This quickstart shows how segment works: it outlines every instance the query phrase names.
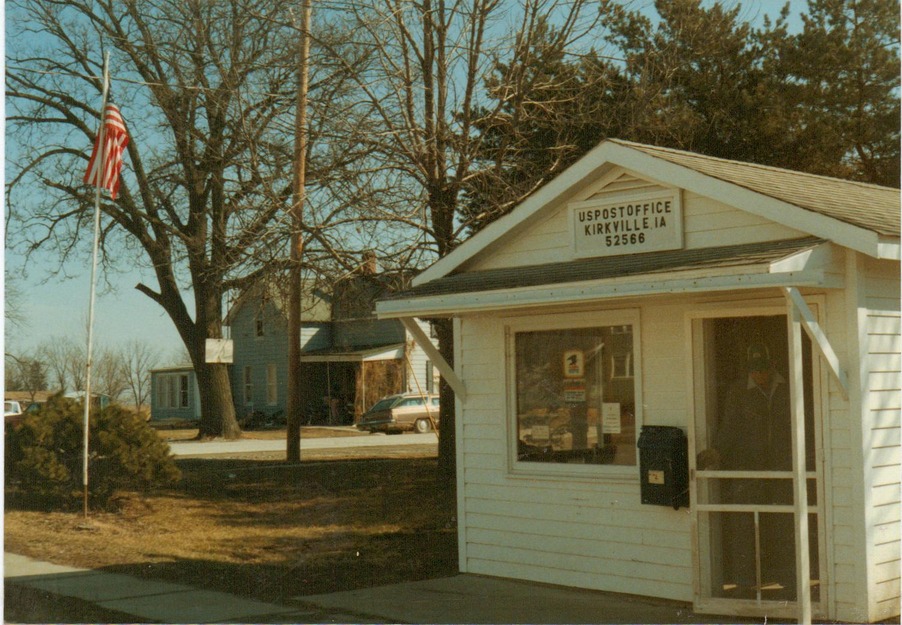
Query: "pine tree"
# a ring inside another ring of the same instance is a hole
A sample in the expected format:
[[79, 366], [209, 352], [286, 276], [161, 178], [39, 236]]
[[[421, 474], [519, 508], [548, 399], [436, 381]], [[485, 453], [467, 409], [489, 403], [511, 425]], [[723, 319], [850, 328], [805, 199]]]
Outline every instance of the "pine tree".
[[802, 15], [802, 31], [777, 42], [774, 70], [786, 76], [786, 104], [795, 112], [794, 145], [795, 162], [788, 164], [798, 169], [892, 186], [899, 186], [900, 165], [899, 40], [899, 6], [894, 0], [808, 0], [808, 15]]

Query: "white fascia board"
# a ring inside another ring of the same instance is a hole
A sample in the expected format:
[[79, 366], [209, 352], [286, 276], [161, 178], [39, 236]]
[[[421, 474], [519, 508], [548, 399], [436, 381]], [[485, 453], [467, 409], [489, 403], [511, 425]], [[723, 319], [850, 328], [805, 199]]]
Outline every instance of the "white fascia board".
[[364, 355], [363, 360], [368, 361], [395, 360], [403, 359], [405, 354], [404, 345], [398, 345], [390, 348], [383, 348], [379, 350], [375, 350]]
[[609, 164], [605, 154], [616, 144], [604, 142], [592, 150], [551, 181], [537, 190], [516, 207], [512, 212], [491, 223], [464, 242], [449, 254], [435, 262], [412, 280], [412, 285], [417, 286], [448, 275], [456, 268], [479, 254], [497, 241], [528, 226], [534, 219], [542, 214], [542, 209], [553, 203], [564, 201], [583, 187], [593, 183], [592, 176]]
[[682, 273], [679, 277], [663, 275], [655, 280], [646, 275], [638, 279], [620, 279], [483, 292], [454, 294], [395, 301], [389, 300], [377, 303], [376, 314], [381, 319], [408, 317], [452, 316], [456, 314], [486, 312], [516, 308], [590, 302], [616, 298], [683, 293], [692, 293], [788, 286], [820, 288], [843, 288], [842, 275], [828, 274], [819, 270], [774, 273], [765, 265], [760, 268], [714, 274], [710, 272], [691, 272], [699, 274], [692, 277]]
[[897, 238], [890, 238], [881, 238], [878, 242], [878, 259], [895, 260], [902, 260], [902, 249], [900, 249], [900, 240]]
[[803, 251], [793, 254], [770, 264], [769, 269], [770, 273], [778, 273], [797, 272], [811, 270], [823, 270], [839, 274], [843, 273], [844, 263], [842, 255], [837, 253], [836, 247], [828, 242]]
[[746, 188], [653, 156], [627, 146], [612, 144], [611, 162], [631, 170], [634, 174], [647, 178], [651, 178], [660, 184], [676, 186], [722, 202], [728, 205], [786, 226], [839, 244], [873, 257], [878, 257], [879, 237], [876, 233], [794, 205]]

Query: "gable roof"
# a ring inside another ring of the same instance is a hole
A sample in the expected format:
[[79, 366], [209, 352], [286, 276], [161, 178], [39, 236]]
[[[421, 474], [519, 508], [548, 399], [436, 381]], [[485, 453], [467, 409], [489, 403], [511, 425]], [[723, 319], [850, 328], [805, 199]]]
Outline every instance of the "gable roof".
[[720, 159], [682, 151], [615, 140], [613, 142], [707, 175], [786, 202], [803, 209], [829, 216], [850, 224], [873, 231], [881, 235], [898, 237], [900, 233], [900, 190], [860, 182], [843, 180], [750, 163]]
[[474, 259], [495, 248], [541, 218], [549, 207], [568, 201], [606, 172], [616, 167], [623, 167], [638, 176], [668, 186], [682, 188], [719, 201], [786, 226], [877, 258], [900, 259], [900, 190], [821, 176], [613, 139], [604, 141], [556, 178], [536, 191], [507, 215], [492, 223], [421, 273], [412, 283], [417, 286], [462, 270]]
[[[224, 321], [225, 325], [231, 325], [238, 314], [246, 305], [253, 303], [259, 306], [261, 298], [268, 298], [282, 314], [287, 315], [288, 299], [284, 288], [271, 279], [261, 278], [243, 290], [229, 308]], [[332, 297], [315, 282], [309, 280], [304, 282], [302, 296], [302, 314], [305, 322], [328, 322], [331, 318], [331, 311]]]

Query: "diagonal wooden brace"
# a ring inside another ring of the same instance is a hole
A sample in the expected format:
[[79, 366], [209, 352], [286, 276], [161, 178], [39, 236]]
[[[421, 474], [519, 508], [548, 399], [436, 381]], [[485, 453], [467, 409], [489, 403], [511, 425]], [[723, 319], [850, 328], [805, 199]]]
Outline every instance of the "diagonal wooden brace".
[[802, 325], [814, 345], [836, 378], [841, 388], [844, 397], [848, 399], [848, 376], [841, 366], [839, 360], [828, 339], [798, 289], [794, 287], [783, 287], [783, 291], [789, 305], [799, 311], [801, 318]]
[[409, 332], [416, 342], [424, 351], [444, 378], [452, 388], [460, 401], [466, 401], [467, 394], [465, 385], [438, 350], [412, 317], [401, 317], [400, 320], [408, 332]]

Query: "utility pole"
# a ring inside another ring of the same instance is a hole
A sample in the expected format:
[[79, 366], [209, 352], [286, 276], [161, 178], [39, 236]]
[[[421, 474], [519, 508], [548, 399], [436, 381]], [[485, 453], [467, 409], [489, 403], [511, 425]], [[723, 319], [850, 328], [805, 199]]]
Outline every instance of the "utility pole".
[[296, 105], [293, 194], [291, 212], [291, 225], [288, 316], [288, 349], [287, 414], [287, 461], [300, 461], [301, 424], [305, 397], [303, 383], [301, 356], [302, 286], [302, 260], [304, 248], [304, 217], [307, 141], [307, 103], [309, 76], [310, 26], [312, 8], [310, 0], [302, 0], [298, 68], [298, 89]]

